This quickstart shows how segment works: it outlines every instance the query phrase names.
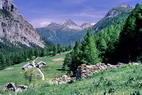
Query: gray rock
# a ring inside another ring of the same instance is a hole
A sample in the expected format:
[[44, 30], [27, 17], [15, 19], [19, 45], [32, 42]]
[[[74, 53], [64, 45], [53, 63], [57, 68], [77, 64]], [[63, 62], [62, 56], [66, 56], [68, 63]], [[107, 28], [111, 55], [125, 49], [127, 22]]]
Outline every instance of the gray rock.
[[78, 68], [76, 72], [76, 78], [77, 80], [83, 78], [87, 78], [93, 76], [94, 73], [97, 73], [102, 71], [103, 70], [115, 68], [123, 66], [121, 65], [123, 64], [119, 65], [121, 64], [117, 65], [114, 65], [102, 63], [99, 63], [95, 65], [87, 65], [83, 64], [80, 66]]
[[65, 75], [62, 76], [57, 78], [55, 78], [49, 82], [51, 83], [49, 84], [60, 84], [71, 83], [76, 81], [76, 78], [74, 77], [72, 77]]
[[27, 47], [31, 47], [31, 44], [33, 44], [40, 47], [45, 47], [44, 42], [40, 36], [35, 32], [35, 30], [31, 24], [26, 21], [24, 17], [20, 14], [14, 3], [13, 4], [12, 0], [0, 0], [0, 35], [1, 42], [3, 42], [3, 39], [1, 39], [2, 38], [6, 39], [7, 40], [11, 43], [15, 45], [20, 47], [21, 44], [27, 46]]
[[141, 65], [141, 63], [131, 62], [129, 62], [129, 65]]

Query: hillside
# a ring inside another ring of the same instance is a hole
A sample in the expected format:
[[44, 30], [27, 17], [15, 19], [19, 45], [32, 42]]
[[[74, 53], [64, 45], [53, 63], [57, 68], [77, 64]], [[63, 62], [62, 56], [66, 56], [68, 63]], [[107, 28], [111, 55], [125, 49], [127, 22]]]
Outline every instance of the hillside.
[[113, 63], [116, 62], [128, 62], [132, 61], [130, 62], [135, 62], [137, 61], [142, 62], [142, 14], [141, 16], [142, 12], [142, 4], [140, 3], [141, 4], [137, 4], [133, 11], [131, 13], [128, 18], [125, 22], [124, 26], [121, 33], [120, 32], [120, 36], [117, 45], [116, 43], [116, 47], [111, 56], [110, 59]]
[[133, 9], [130, 5], [123, 4], [119, 6], [111, 9], [105, 16], [103, 19], [102, 19], [97, 23], [93, 26], [94, 33], [95, 32], [97, 32], [103, 29], [108, 27], [108, 26], [120, 23], [121, 21], [125, 21], [130, 14]]
[[[55, 61], [55, 59], [64, 58], [66, 53], [65, 54], [61, 54], [54, 57], [44, 57], [40, 58], [35, 62], [40, 62], [38, 61], [42, 60], [48, 63], [48, 67], [43, 69], [44, 74], [45, 72], [46, 79], [45, 81], [39, 80], [35, 80], [31, 83], [36, 85], [33, 86], [27, 90], [22, 92], [17, 93], [19, 94], [17, 95], [32, 95], [30, 94], [38, 95], [42, 94], [46, 95], [50, 94], [51, 95], [70, 95], [79, 94], [92, 95], [96, 94], [100, 95], [104, 94], [125, 95], [131, 95], [129, 94], [136, 95], [140, 95], [137, 93], [142, 93], [141, 91], [142, 87], [142, 83], [141, 78], [142, 80], [141, 72], [142, 74], [142, 70], [141, 66], [137, 66], [129, 65], [119, 68], [115, 69], [111, 69], [103, 71], [99, 73], [94, 74], [94, 76], [90, 78], [80, 80], [76, 82], [71, 84], [51, 85], [48, 84], [48, 81], [56, 77], [58, 77], [66, 73], [64, 72], [56, 70], [62, 68], [63, 61]], [[28, 82], [24, 77], [24, 73], [21, 68], [25, 64], [25, 62], [14, 66], [9, 67], [4, 70], [3, 69], [0, 73], [0, 76], [2, 80], [0, 82], [0, 89], [1, 89], [9, 82], [14, 82], [17, 84], [27, 84]], [[0, 90], [0, 94], [5, 95], [6, 95], [9, 93], [11, 93], [12, 95], [16, 95], [14, 93], [12, 94], [12, 92], [8, 92], [7, 94], [5, 94]]]
[[[22, 69], [23, 66], [29, 62], [24, 62], [22, 63], [17, 65], [11, 66], [5, 69], [0, 71], [0, 78], [3, 80], [0, 80], [0, 89], [1, 89], [9, 82], [14, 82], [18, 84], [28, 84], [28, 82], [29, 81], [25, 80], [24, 75], [24, 71]], [[56, 69], [60, 69], [62, 68], [63, 60], [59, 61], [61, 60], [55, 61], [55, 59], [64, 58], [66, 54], [67, 53], [62, 53], [64, 54], [57, 55], [53, 57], [48, 56], [50, 57], [48, 57], [44, 56], [46, 57], [42, 57], [35, 61], [37, 62], [41, 61], [41, 60], [46, 62], [48, 66], [45, 68], [44, 68], [43, 72], [45, 73], [46, 81], [53, 79], [54, 77], [58, 77], [66, 73], [63, 73], [65, 72], [59, 71]], [[39, 80], [35, 82], [39, 83], [42, 81]], [[32, 62], [31, 60], [30, 63]]]
[[[25, 20], [23, 16], [19, 12], [11, 0], [2, 0], [0, 3], [0, 70], [0, 95], [141, 95], [142, 93], [142, 3], [137, 4], [135, 8], [133, 8], [129, 5], [123, 4], [117, 7], [112, 9], [106, 14], [104, 18], [100, 20], [97, 24], [91, 23], [85, 23], [81, 25], [76, 24], [75, 22], [69, 19], [64, 22], [59, 24], [53, 22], [45, 27], [34, 29], [32, 25]], [[82, 2], [77, 2], [80, 4]], [[55, 2], [52, 2], [56, 5]], [[55, 45], [51, 44], [54, 43]]]
[[142, 71], [141, 67], [137, 66], [128, 66], [117, 69], [113, 69], [101, 72], [102, 73], [94, 74], [94, 76], [92, 78], [81, 80], [75, 83], [70, 84], [56, 85], [42, 84], [42, 85], [28, 90], [21, 93], [19, 95], [37, 94], [37, 95], [41, 94], [48, 95], [48, 94], [53, 95], [106, 95], [110, 94], [117, 95], [139, 95], [142, 93], [141, 88], [142, 90], [142, 77], [141, 75]]
[[[21, 15], [19, 11], [16, 7], [16, 6], [13, 2], [12, 0], [4, 0], [0, 1], [0, 43], [3, 43], [0, 45], [1, 49], [1, 50], [5, 50], [8, 51], [8, 49], [2, 47], [7, 47], [13, 49], [15, 46], [15, 48], [30, 47], [34, 47], [34, 46], [38, 47], [42, 47], [42, 49], [45, 45], [45, 42], [44, 41], [39, 34], [35, 32], [35, 30], [31, 24]], [[13, 46], [13, 48], [11, 48], [11, 43]]]

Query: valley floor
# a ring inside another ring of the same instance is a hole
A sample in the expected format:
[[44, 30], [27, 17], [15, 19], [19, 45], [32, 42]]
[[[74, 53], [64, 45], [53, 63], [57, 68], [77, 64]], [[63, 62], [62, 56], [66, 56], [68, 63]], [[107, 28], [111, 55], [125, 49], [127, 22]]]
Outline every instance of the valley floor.
[[[24, 71], [22, 69], [23, 66], [29, 62], [23, 62], [25, 63], [23, 63], [12, 66], [0, 71], [0, 89], [2, 89], [7, 83], [12, 82], [13, 82], [19, 85], [23, 84], [27, 84], [28, 82], [29, 81], [25, 80], [24, 75]], [[53, 56], [49, 57], [42, 57], [36, 60], [36, 62], [43, 61], [47, 63], [47, 68], [46, 66], [43, 70], [44, 75], [45, 73], [45, 80], [50, 80], [56, 77], [58, 77], [65, 74], [65, 72], [57, 70], [59, 69], [63, 68], [62, 67], [64, 56], [65, 58], [66, 53], [62, 53], [52, 57]], [[31, 64], [33, 62], [31, 61], [30, 61]], [[62, 60], [58, 60], [58, 59], [62, 59]], [[37, 80], [36, 82], [38, 82]]]
[[[142, 94], [142, 67], [140, 66], [127, 65], [127, 66], [115, 69], [105, 70], [99, 73], [94, 74], [94, 76], [90, 78], [86, 79], [83, 79], [71, 84], [51, 85], [46, 81], [53, 79], [55, 77], [57, 77], [65, 74], [66, 73], [57, 69], [61, 69], [63, 62], [63, 60], [56, 60], [59, 59], [63, 59], [65, 56], [65, 54], [61, 54], [54, 57], [43, 57], [38, 59], [37, 61], [43, 60], [43, 61], [47, 62], [48, 68], [44, 68], [43, 72], [44, 72], [46, 79], [44, 82], [40, 80], [36, 81], [35, 85], [34, 85], [27, 90], [20, 93], [16, 93], [16, 95], [138, 95]], [[6, 83], [10, 82], [14, 82], [18, 84], [26, 84], [27, 82], [24, 78], [22, 69], [20, 68], [27, 63], [23, 63], [16, 65], [5, 69], [5, 70], [0, 71], [0, 89], [2, 89]], [[15, 93], [12, 93], [12, 95], [15, 95]], [[10, 95], [8, 94], [3, 94], [6, 95]]]
[[26, 91], [19, 94], [20, 95], [141, 95], [142, 93], [142, 67], [138, 66], [133, 66], [129, 65], [131, 66], [127, 66], [116, 69], [106, 70], [100, 73], [96, 74], [91, 78], [81, 80], [71, 84], [53, 85], [45, 84], [41, 84], [40, 86], [33, 88], [29, 89]]

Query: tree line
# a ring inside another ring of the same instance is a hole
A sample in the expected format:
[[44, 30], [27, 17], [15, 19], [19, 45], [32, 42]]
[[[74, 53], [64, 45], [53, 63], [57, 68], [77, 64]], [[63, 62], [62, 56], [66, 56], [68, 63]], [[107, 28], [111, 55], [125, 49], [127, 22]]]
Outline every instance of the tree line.
[[110, 57], [112, 53], [116, 48], [116, 44], [118, 43], [120, 34], [122, 29], [123, 29], [124, 21], [123, 21], [121, 22], [120, 22], [115, 25], [111, 25], [108, 27], [94, 34], [93, 29], [88, 29], [86, 36], [85, 36], [83, 41], [80, 41], [80, 40], [76, 42], [74, 47], [73, 48], [72, 53], [71, 51], [68, 55], [67, 53], [63, 66], [63, 69], [70, 71], [74, 74], [75, 74], [78, 66], [82, 64], [92, 65], [96, 64], [100, 62], [108, 63], [110, 61]]
[[91, 64], [95, 64], [99, 62], [103, 62], [112, 64], [116, 64], [119, 62], [125, 62], [123, 63], [142, 61], [142, 6], [141, 4], [137, 4], [135, 8], [131, 13], [126, 20], [118, 22], [117, 24], [111, 25], [104, 29], [94, 34], [93, 31], [94, 30], [89, 29], [83, 41], [77, 41], [73, 49], [73, 51], [66, 55], [66, 57], [63, 65], [63, 69], [70, 71], [72, 71], [74, 75], [75, 74], [77, 67], [82, 64], [87, 64], [87, 65]]
[[50, 56], [54, 56], [59, 53], [65, 52], [66, 51], [70, 51], [72, 48], [71, 44], [70, 46], [62, 47], [61, 45], [57, 44], [50, 47], [40, 48], [32, 48], [20, 49], [20, 50], [7, 53], [3, 52], [0, 52], [0, 70], [1, 70], [9, 66], [21, 63], [21, 62], [25, 62], [31, 60], [32, 60], [37, 57]]

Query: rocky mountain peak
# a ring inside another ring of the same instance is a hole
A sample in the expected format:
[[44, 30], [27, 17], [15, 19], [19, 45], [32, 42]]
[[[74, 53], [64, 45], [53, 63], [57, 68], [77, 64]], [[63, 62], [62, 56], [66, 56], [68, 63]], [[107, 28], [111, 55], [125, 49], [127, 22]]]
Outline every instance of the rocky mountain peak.
[[128, 12], [132, 11], [133, 7], [130, 7], [132, 6], [125, 4], [123, 4], [119, 6], [110, 10], [105, 17], [109, 18], [110, 17], [114, 17], [119, 15], [119, 14]]
[[52, 22], [47, 26], [54, 26], [59, 25], [59, 24]]
[[127, 4], [122, 4], [118, 7], [127, 8], [133, 8], [133, 7]]
[[73, 25], [78, 25], [70, 19], [66, 20], [63, 24], [64, 26]]
[[13, 12], [17, 12], [18, 11], [15, 5], [12, 0], [0, 0], [0, 9], [6, 10], [13, 13]]
[[31, 24], [22, 16], [16, 7], [12, 0], [0, 0], [0, 40], [5, 39], [11, 43], [19, 47], [23, 46], [24, 45], [28, 47], [36, 46], [41, 47], [45, 47], [44, 42], [39, 34], [38, 35], [36, 31], [35, 33], [35, 30]]
[[82, 28], [70, 19], [66, 20], [65, 23], [64, 21], [62, 25], [66, 28], [78, 30], [81, 30]]

